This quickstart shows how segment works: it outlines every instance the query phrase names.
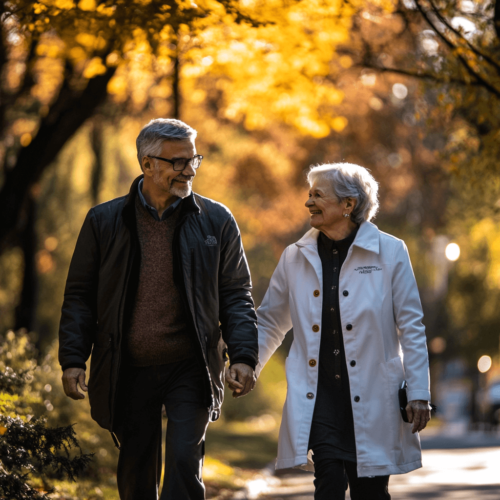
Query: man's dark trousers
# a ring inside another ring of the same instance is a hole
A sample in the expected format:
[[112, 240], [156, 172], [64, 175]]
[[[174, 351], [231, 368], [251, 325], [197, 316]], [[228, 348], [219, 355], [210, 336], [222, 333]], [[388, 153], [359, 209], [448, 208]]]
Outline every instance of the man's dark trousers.
[[127, 366], [122, 370], [119, 425], [116, 433], [121, 445], [117, 475], [119, 492], [121, 500], [157, 500], [162, 467], [161, 418], [162, 405], [165, 405], [168, 420], [165, 450], [165, 470], [161, 500], [204, 500], [206, 491], [201, 478], [204, 451], [205, 434], [209, 419], [208, 409], [204, 403], [204, 380], [199, 362], [194, 357], [187, 360], [158, 366], [142, 367]]

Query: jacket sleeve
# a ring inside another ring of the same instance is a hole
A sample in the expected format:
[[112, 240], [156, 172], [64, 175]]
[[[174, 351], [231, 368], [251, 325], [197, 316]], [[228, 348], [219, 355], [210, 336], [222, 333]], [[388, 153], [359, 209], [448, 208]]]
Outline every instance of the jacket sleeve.
[[249, 365], [254, 369], [258, 362], [257, 319], [254, 304], [251, 293], [252, 287], [250, 273], [242, 243], [239, 229], [232, 215], [223, 229], [221, 243], [221, 253], [219, 269], [219, 316], [223, 338], [228, 347], [228, 352], [231, 364], [242, 363]]
[[429, 366], [425, 331], [425, 327], [422, 323], [423, 314], [417, 285], [406, 245], [401, 241], [395, 251], [394, 260], [394, 270], [392, 280], [392, 291], [395, 322], [400, 334], [400, 340], [404, 357], [403, 362], [408, 386], [407, 393], [408, 400], [425, 400], [430, 401], [430, 389]]
[[97, 292], [100, 256], [98, 240], [97, 223], [92, 209], [90, 210], [80, 232], [70, 266], [65, 289], [59, 333], [59, 361], [63, 370], [73, 367], [87, 368], [85, 364], [90, 355], [97, 328]]
[[289, 292], [285, 266], [287, 249], [285, 249], [276, 268], [270, 281], [269, 287], [260, 306], [257, 311], [258, 323], [259, 357], [259, 362], [256, 371], [258, 377], [263, 368], [276, 350], [282, 343], [285, 336], [292, 326], [289, 303]]

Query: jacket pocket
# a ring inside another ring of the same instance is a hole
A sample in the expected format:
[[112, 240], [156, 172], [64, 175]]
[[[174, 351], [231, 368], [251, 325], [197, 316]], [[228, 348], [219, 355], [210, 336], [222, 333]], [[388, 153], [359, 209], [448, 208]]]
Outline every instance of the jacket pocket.
[[110, 340], [102, 347], [95, 344], [92, 353], [90, 361], [90, 373], [88, 383], [89, 398], [91, 409], [91, 414], [94, 419], [100, 422], [109, 417], [111, 409], [110, 406], [111, 400], [110, 396], [111, 392], [111, 375], [113, 363], [113, 352], [110, 348], [112, 338], [108, 336]]
[[106, 349], [110, 347], [111, 347], [112, 341], [112, 335], [105, 333], [100, 333], [98, 332], [95, 339], [94, 346], [93, 350], [100, 349]]

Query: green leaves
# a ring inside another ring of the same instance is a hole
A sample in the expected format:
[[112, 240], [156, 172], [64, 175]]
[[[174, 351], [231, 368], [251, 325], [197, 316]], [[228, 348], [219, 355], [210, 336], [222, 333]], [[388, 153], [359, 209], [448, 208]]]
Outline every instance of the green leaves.
[[[0, 498], [22, 500], [48, 500], [49, 489], [46, 485], [48, 477], [60, 478], [67, 477], [73, 481], [89, 465], [93, 455], [83, 454], [79, 446], [73, 426], [48, 427], [44, 418], [34, 418], [30, 415], [26, 415], [26, 410], [21, 403], [21, 399], [38, 400], [30, 391], [33, 380], [33, 363], [26, 357], [34, 352], [26, 335], [21, 333], [17, 337], [10, 331], [7, 339], [3, 339], [0, 354], [0, 363], [3, 367], [0, 378]], [[31, 476], [43, 484], [43, 489], [33, 487], [30, 480]], [[24, 370], [15, 370], [12, 366], [29, 366]], [[9, 346], [13, 350], [5, 350]]]

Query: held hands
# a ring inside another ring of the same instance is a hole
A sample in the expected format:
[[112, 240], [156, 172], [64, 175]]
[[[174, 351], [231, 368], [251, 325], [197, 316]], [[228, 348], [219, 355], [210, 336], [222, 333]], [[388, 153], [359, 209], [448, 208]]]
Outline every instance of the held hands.
[[233, 397], [237, 398], [246, 395], [254, 388], [256, 381], [254, 370], [248, 365], [241, 363], [233, 364], [226, 373], [226, 381], [229, 387], [233, 392]]
[[412, 432], [413, 434], [420, 431], [424, 429], [431, 418], [431, 411], [428, 402], [423, 400], [413, 400], [408, 403], [406, 410], [409, 422], [413, 423]]
[[85, 370], [81, 368], [67, 368], [63, 373], [62, 378], [63, 386], [65, 394], [69, 397], [75, 400], [84, 399], [85, 395], [81, 393], [78, 389], [78, 384], [84, 392], [89, 391], [85, 382]]

